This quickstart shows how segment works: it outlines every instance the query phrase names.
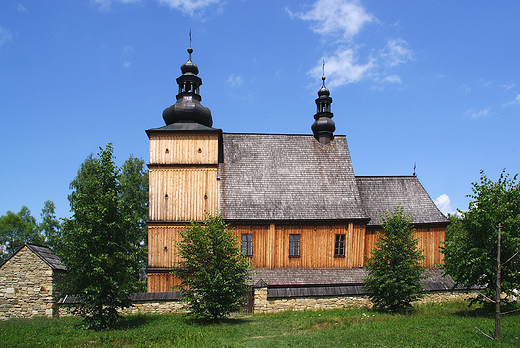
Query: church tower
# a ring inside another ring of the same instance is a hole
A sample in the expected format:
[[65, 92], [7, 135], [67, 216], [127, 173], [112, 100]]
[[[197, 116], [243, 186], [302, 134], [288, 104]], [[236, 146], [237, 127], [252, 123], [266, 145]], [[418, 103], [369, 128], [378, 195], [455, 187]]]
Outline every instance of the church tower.
[[322, 86], [318, 92], [318, 98], [315, 100], [317, 108], [317, 112], [314, 116], [315, 121], [311, 127], [315, 138], [320, 144], [327, 145], [332, 141], [333, 137], [333, 133], [335, 130], [335, 122], [332, 120], [333, 114], [331, 111], [331, 107], [332, 99], [329, 91], [325, 86], [325, 77], [323, 74], [322, 79], [323, 83]]
[[211, 127], [213, 123], [210, 109], [201, 105], [200, 87], [202, 84], [197, 65], [192, 62], [191, 57], [193, 50], [189, 47], [189, 60], [181, 66], [182, 75], [176, 79], [178, 90], [175, 104], [164, 110], [163, 115], [166, 126], [145, 131], [150, 140], [149, 183], [148, 263], [147, 271], [148, 279], [148, 292], [157, 292], [172, 291], [173, 286], [178, 285], [169, 271], [177, 259], [174, 241], [179, 238], [179, 231], [191, 222], [204, 220], [205, 212], [216, 215], [219, 208], [219, 181], [217, 175], [218, 160], [222, 158], [222, 131]]

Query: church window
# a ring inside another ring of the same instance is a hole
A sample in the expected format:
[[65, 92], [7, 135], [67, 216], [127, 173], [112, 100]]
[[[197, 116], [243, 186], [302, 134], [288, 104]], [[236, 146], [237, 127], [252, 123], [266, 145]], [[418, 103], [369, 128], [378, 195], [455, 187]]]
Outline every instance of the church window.
[[252, 234], [242, 234], [242, 253], [246, 256], [252, 256]]
[[334, 256], [337, 257], [344, 257], [345, 255], [345, 234], [336, 234], [335, 237], [335, 241]]
[[290, 234], [289, 237], [289, 256], [291, 257], [300, 256], [300, 234]]

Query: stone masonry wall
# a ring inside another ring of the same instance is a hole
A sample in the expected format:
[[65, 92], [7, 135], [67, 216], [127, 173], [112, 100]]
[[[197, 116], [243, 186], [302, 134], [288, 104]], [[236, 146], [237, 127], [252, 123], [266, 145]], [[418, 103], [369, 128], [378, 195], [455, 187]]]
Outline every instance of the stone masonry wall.
[[[285, 311], [293, 311], [316, 310], [342, 308], [357, 308], [366, 307], [371, 308], [373, 304], [367, 296], [360, 295], [356, 296], [313, 297], [276, 298], [267, 298], [267, 288], [255, 288], [254, 313], [275, 313]], [[433, 302], [438, 303], [459, 299], [463, 299], [475, 296], [473, 293], [459, 292], [440, 292], [436, 293], [428, 293], [420, 300], [413, 303], [429, 303]]]
[[45, 316], [50, 317], [54, 315], [56, 306], [55, 295], [53, 292], [53, 269], [25, 246], [20, 251], [4, 264], [0, 269], [0, 320], [5, 320], [11, 318], [28, 318], [36, 316]]
[[[129, 307], [119, 311], [124, 314], [164, 314], [181, 313], [185, 313], [184, 304], [181, 300], [169, 300], [167, 301], [143, 301], [135, 302], [132, 307]], [[61, 317], [73, 315], [72, 311], [72, 307], [67, 305], [58, 305], [57, 316]]]

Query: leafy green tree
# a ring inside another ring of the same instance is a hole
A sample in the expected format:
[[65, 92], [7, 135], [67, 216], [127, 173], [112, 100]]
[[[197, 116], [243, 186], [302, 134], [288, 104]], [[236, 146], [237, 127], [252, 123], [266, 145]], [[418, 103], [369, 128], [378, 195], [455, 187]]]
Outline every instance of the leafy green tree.
[[6, 214], [0, 217], [0, 261], [4, 260], [12, 254], [18, 248], [28, 241], [28, 243], [43, 244], [44, 242], [44, 237], [39, 233], [35, 218], [31, 214], [30, 210], [26, 206], [22, 206], [21, 210], [17, 214], [9, 210]]
[[183, 281], [179, 288], [193, 315], [199, 319], [208, 320], [214, 320], [224, 317], [243, 304], [245, 292], [251, 288], [247, 284], [251, 271], [250, 259], [243, 255], [238, 239], [233, 232], [220, 216], [214, 217], [208, 214], [207, 219], [200, 224], [193, 222], [181, 234], [181, 239], [175, 243], [179, 254], [183, 259], [176, 264], [173, 273]]
[[137, 243], [136, 245], [139, 251], [139, 258], [144, 270], [147, 262], [147, 231], [148, 209], [148, 172], [145, 168], [144, 160], [130, 156], [124, 163], [121, 169], [121, 173], [119, 180], [121, 190], [120, 194], [124, 207], [123, 212], [132, 223], [129, 232], [132, 236], [131, 240]]
[[78, 295], [81, 301], [76, 310], [84, 319], [87, 328], [98, 330], [115, 327], [119, 315], [117, 310], [132, 305], [128, 296], [140, 289], [139, 278], [141, 267], [140, 263], [139, 240], [134, 232], [135, 221], [125, 213], [126, 207], [122, 199], [119, 167], [114, 164], [112, 144], [108, 144], [105, 149], [100, 148], [97, 158], [90, 155], [80, 168], [76, 177], [70, 184], [72, 192], [69, 196], [72, 217], [63, 221], [62, 240], [58, 252], [69, 272], [64, 283], [64, 290], [70, 295]]
[[520, 185], [516, 175], [512, 178], [503, 171], [497, 182], [493, 182], [481, 171], [480, 182], [472, 183], [471, 201], [467, 212], [461, 212], [462, 219], [451, 218], [452, 224], [446, 234], [446, 242], [442, 250], [445, 256], [444, 261], [445, 273], [450, 275], [457, 283], [465, 287], [479, 286], [482, 290], [476, 301], [487, 303], [487, 298], [495, 300], [496, 296], [498, 224], [502, 223], [501, 242], [501, 258], [502, 262], [501, 279], [501, 291], [511, 296], [513, 289], [520, 289], [520, 256], [513, 257], [520, 250]]
[[425, 267], [420, 263], [425, 259], [418, 247], [418, 240], [413, 236], [414, 230], [411, 217], [405, 214], [401, 207], [394, 212], [384, 214], [382, 227], [383, 233], [380, 233], [371, 256], [365, 264], [369, 274], [365, 280], [364, 287], [376, 309], [398, 312], [411, 308], [411, 302], [419, 298], [422, 294], [423, 287], [420, 283]]
[[57, 248], [60, 241], [60, 237], [61, 223], [57, 218], [55, 212], [55, 205], [53, 201], [47, 200], [44, 204], [41, 214], [41, 221], [38, 225], [38, 229], [40, 233], [44, 236], [46, 244], [50, 246], [55, 249]]

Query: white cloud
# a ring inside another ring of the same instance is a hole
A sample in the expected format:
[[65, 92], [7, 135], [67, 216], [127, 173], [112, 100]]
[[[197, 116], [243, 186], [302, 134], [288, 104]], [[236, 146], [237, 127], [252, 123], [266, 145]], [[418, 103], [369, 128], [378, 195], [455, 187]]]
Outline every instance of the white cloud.
[[462, 89], [467, 93], [471, 91], [471, 87], [468, 86], [464, 84], [465, 85], [461, 85], [460, 88]]
[[19, 3], [18, 2], [17, 7], [18, 11], [21, 12], [27, 12], [27, 10], [24, 6]]
[[464, 112], [464, 116], [475, 118], [485, 117], [489, 115], [490, 115], [490, 108], [486, 108], [488, 109], [485, 109], [477, 111], [474, 109], [468, 109], [468, 110]]
[[346, 40], [351, 40], [355, 35], [359, 33], [362, 28], [365, 24], [377, 20], [374, 16], [366, 12], [364, 8], [359, 3], [359, 1], [335, 0], [317, 0], [314, 4], [311, 10], [305, 13], [293, 13], [286, 8], [291, 17], [297, 17], [303, 20], [318, 22], [311, 28], [317, 33], [324, 35], [339, 35]]
[[503, 105], [505, 108], [505, 106], [516, 105], [520, 105], [520, 94], [518, 94], [515, 99]]
[[298, 13], [293, 13], [287, 7], [286, 10], [292, 18], [296, 18], [312, 22], [311, 29], [323, 36], [340, 38], [329, 43], [334, 47], [334, 53], [326, 53], [307, 74], [318, 80], [322, 73], [322, 61], [325, 61], [325, 73], [328, 87], [338, 87], [350, 83], [354, 83], [366, 78], [374, 80], [376, 84], [372, 89], [377, 90], [383, 90], [382, 83], [402, 84], [401, 77], [390, 70], [413, 59], [413, 52], [406, 41], [400, 38], [388, 40], [385, 47], [381, 49], [372, 49], [366, 58], [359, 58], [359, 49], [365, 45], [354, 42], [356, 37], [368, 23], [375, 22], [379, 23], [376, 17], [366, 11], [359, 0], [316, 0], [308, 12]]
[[356, 82], [364, 78], [375, 65], [375, 59], [369, 58], [367, 63], [363, 64], [358, 63], [355, 51], [351, 48], [339, 48], [332, 56], [326, 57], [327, 56], [322, 57], [316, 66], [309, 71], [309, 75], [310, 75], [317, 80], [322, 76], [322, 61], [325, 61], [326, 74], [328, 81], [326, 85], [329, 87], [336, 87], [351, 83]]
[[385, 48], [381, 52], [381, 56], [387, 66], [394, 67], [407, 62], [410, 60], [413, 60], [413, 53], [411, 49], [409, 49], [408, 43], [404, 40], [400, 38], [396, 38], [398, 39], [389, 40]]
[[517, 85], [514, 83], [509, 85], [504, 85], [506, 84], [499, 86], [505, 89], [505, 91], [507, 91], [515, 87]]
[[400, 76], [396, 75], [388, 75], [390, 76], [386, 76], [382, 81], [382, 82], [391, 83], [396, 83], [401, 84], [402, 81], [401, 80]]
[[93, 2], [99, 6], [100, 11], [105, 12], [109, 11], [111, 9], [112, 3], [134, 3], [142, 1], [140, 0], [93, 0]]
[[182, 11], [185, 14], [192, 16], [207, 7], [214, 4], [218, 4], [221, 0], [159, 0], [160, 4], [169, 6], [170, 8]]
[[448, 195], [447, 194], [443, 194], [436, 198], [435, 203], [438, 209], [445, 215], [452, 214], [452, 215], [457, 213], [454, 210], [451, 205], [451, 201]]
[[13, 33], [8, 30], [2, 27], [0, 27], [0, 45], [4, 44], [5, 42], [12, 41], [13, 37]]
[[132, 46], [130, 45], [128, 46], [124, 46], [123, 49], [123, 57], [125, 57], [123, 64], [124, 68], [127, 68], [131, 66], [131, 63], [129, 59], [128, 58], [134, 50]]
[[227, 83], [234, 87], [239, 86], [241, 86], [243, 82], [243, 78], [241, 75], [235, 76], [232, 74], [228, 77], [227, 82]]

